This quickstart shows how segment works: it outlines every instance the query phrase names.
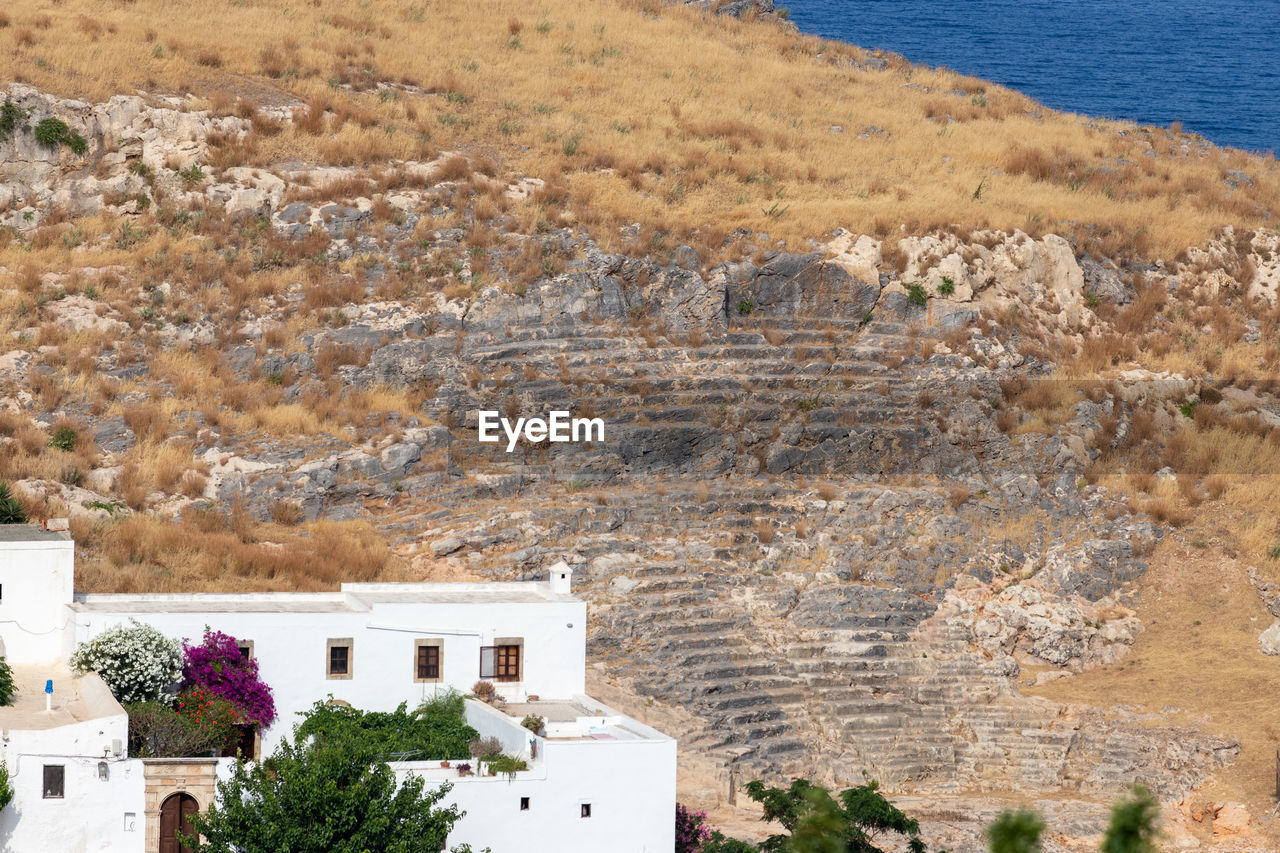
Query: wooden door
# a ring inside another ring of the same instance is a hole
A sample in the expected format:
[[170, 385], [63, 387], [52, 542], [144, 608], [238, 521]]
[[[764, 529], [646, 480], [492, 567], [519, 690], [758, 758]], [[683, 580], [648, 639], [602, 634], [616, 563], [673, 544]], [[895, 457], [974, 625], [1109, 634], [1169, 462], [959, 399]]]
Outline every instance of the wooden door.
[[160, 830], [159, 853], [194, 853], [193, 848], [182, 845], [177, 836], [179, 830], [185, 835], [191, 836], [195, 834], [191, 819], [194, 814], [198, 812], [198, 804], [194, 798], [184, 793], [178, 793], [167, 798], [162, 805], [160, 819]]

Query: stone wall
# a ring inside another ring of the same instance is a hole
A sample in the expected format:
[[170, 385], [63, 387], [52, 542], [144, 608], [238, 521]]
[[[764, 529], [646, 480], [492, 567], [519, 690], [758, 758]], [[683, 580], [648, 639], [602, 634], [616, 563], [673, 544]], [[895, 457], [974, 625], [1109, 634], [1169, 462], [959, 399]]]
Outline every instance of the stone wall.
[[160, 815], [162, 806], [166, 799], [174, 794], [183, 793], [190, 795], [197, 801], [201, 812], [205, 812], [214, 801], [218, 758], [193, 758], [144, 760], [146, 832], [145, 850], [159, 850]]

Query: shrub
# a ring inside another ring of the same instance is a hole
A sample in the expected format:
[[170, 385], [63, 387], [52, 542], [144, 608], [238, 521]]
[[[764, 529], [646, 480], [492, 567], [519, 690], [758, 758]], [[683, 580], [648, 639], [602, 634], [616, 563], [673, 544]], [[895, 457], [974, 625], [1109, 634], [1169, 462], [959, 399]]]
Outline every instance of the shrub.
[[9, 774], [7, 764], [0, 762], [0, 812], [13, 800], [14, 792], [9, 778]]
[[245, 719], [233, 702], [215, 695], [208, 688], [196, 688], [182, 692], [175, 701], [175, 709], [179, 715], [189, 721], [197, 731], [208, 737], [213, 749], [221, 753], [233, 748], [239, 740], [241, 733], [240, 726], [252, 722]]
[[490, 758], [486, 762], [490, 771], [496, 774], [500, 773], [506, 775], [509, 779], [513, 779], [516, 772], [527, 770], [528, 766], [526, 761], [512, 756], [500, 754]]
[[490, 736], [491, 737], [478, 738], [471, 741], [468, 745], [469, 754], [473, 757], [487, 760], [502, 754], [502, 745], [500, 740], [496, 737]]
[[1113, 805], [1110, 821], [1101, 846], [1102, 853], [1154, 853], [1160, 806], [1145, 788], [1138, 786], [1133, 789], [1129, 798]]
[[169, 638], [153, 627], [130, 619], [130, 625], [118, 625], [79, 645], [71, 659], [71, 664], [80, 672], [95, 671], [108, 686], [119, 702], [129, 703], [165, 700], [172, 696], [181, 674], [181, 656], [177, 641]]
[[30, 110], [20, 107], [7, 97], [0, 107], [0, 139], [8, 138], [19, 125], [29, 114]]
[[927, 304], [927, 295], [923, 285], [917, 282], [913, 282], [905, 285], [909, 302], [914, 305], [923, 306]]
[[186, 168], [177, 170], [179, 177], [189, 186], [196, 185], [206, 180], [207, 175], [198, 164], [192, 164]]
[[545, 726], [546, 722], [544, 718], [538, 715], [528, 715], [521, 720], [521, 725], [535, 734], [543, 730]]
[[708, 838], [699, 849], [699, 853], [757, 853], [759, 848], [745, 841], [739, 839], [728, 837], [718, 830], [713, 830]]
[[943, 276], [941, 282], [937, 288], [938, 293], [947, 297], [955, 292], [955, 282], [950, 276]]
[[19, 502], [11, 496], [8, 484], [0, 480], [0, 524], [24, 524], [29, 522], [27, 514]]
[[1038, 853], [1041, 849], [1040, 838], [1046, 825], [1036, 812], [1024, 809], [1014, 811], [1006, 811], [986, 829], [986, 835], [991, 853]]
[[703, 843], [711, 839], [711, 829], [705, 825], [706, 812], [690, 810], [680, 803], [676, 803], [675, 820], [675, 853], [697, 853], [701, 848]]
[[217, 732], [211, 728], [199, 725], [191, 716], [182, 714], [170, 706], [157, 702], [143, 702], [126, 705], [129, 721], [129, 751], [131, 756], [147, 758], [172, 758], [205, 755], [219, 746]]
[[75, 448], [77, 440], [77, 435], [74, 428], [67, 426], [62, 426], [53, 430], [49, 442], [49, 446], [66, 452], [73, 452]]
[[16, 692], [16, 687], [13, 676], [12, 669], [4, 657], [0, 657], [0, 706], [7, 706], [13, 704], [13, 698]]
[[65, 145], [69, 148], [78, 156], [83, 156], [87, 150], [87, 143], [83, 136], [71, 131], [65, 122], [59, 119], [51, 117], [42, 120], [34, 126], [34, 134], [37, 142], [45, 147], [54, 148]]
[[243, 724], [269, 726], [277, 717], [271, 688], [259, 679], [258, 661], [242, 654], [237, 639], [227, 634], [206, 629], [201, 644], [193, 646], [183, 642], [183, 689], [203, 688], [212, 696], [229, 701], [237, 710]]
[[478, 737], [478, 732], [466, 724], [463, 715], [465, 704], [461, 695], [453, 690], [423, 703], [413, 713], [407, 712], [405, 702], [392, 712], [368, 712], [324, 702], [316, 702], [311, 709], [303, 714], [305, 720], [297, 727], [297, 736], [300, 740], [311, 734], [320, 739], [338, 739], [346, 741], [358, 741], [383, 756], [399, 755], [422, 760], [435, 760], [456, 758], [466, 754], [469, 743]]

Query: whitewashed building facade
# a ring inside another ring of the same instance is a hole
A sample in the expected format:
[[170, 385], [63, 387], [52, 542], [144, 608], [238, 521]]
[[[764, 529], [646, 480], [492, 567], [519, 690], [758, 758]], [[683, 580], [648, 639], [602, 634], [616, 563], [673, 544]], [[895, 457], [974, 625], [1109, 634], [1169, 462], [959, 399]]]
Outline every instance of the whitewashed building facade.
[[[525, 758], [530, 767], [513, 777], [460, 776], [435, 760], [396, 762], [396, 772], [454, 784], [447, 798], [466, 812], [448, 841], [500, 853], [551, 851], [666, 853], [674, 849], [676, 741], [585, 696], [585, 603], [570, 594], [571, 572], [559, 563], [545, 583], [346, 584], [333, 593], [158, 594], [74, 594], [74, 545], [68, 533], [29, 525], [0, 526], [0, 641], [20, 687], [16, 703], [0, 709], [0, 747], [16, 796], [0, 815], [0, 849], [21, 853], [53, 850], [176, 853], [171, 830], [182, 810], [206, 809], [233, 758], [143, 760], [127, 755], [128, 716], [97, 676], [73, 674], [65, 663], [77, 644], [130, 619], [154, 626], [168, 636], [198, 642], [207, 626], [234, 636], [258, 662], [261, 679], [273, 688], [279, 720], [260, 735], [260, 755], [268, 755], [299, 719], [296, 714], [329, 697], [360, 709], [389, 711], [452, 688], [467, 694], [477, 680], [490, 680], [507, 702], [505, 710], [468, 699], [466, 721], [483, 735], [499, 737], [506, 753]], [[518, 723], [528, 713], [547, 719], [544, 736], [534, 735]]]

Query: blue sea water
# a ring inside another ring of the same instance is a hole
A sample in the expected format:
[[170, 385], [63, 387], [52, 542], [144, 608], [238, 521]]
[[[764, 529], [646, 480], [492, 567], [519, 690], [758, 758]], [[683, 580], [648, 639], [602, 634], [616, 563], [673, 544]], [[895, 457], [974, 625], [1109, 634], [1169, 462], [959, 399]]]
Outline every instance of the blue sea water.
[[915, 62], [945, 67], [1012, 87], [1055, 109], [1161, 125], [1180, 120], [1185, 128], [1218, 144], [1258, 151], [1280, 151], [1280, 2], [1276, 0], [968, 0], [782, 0], [802, 31], [867, 47], [894, 51]]

